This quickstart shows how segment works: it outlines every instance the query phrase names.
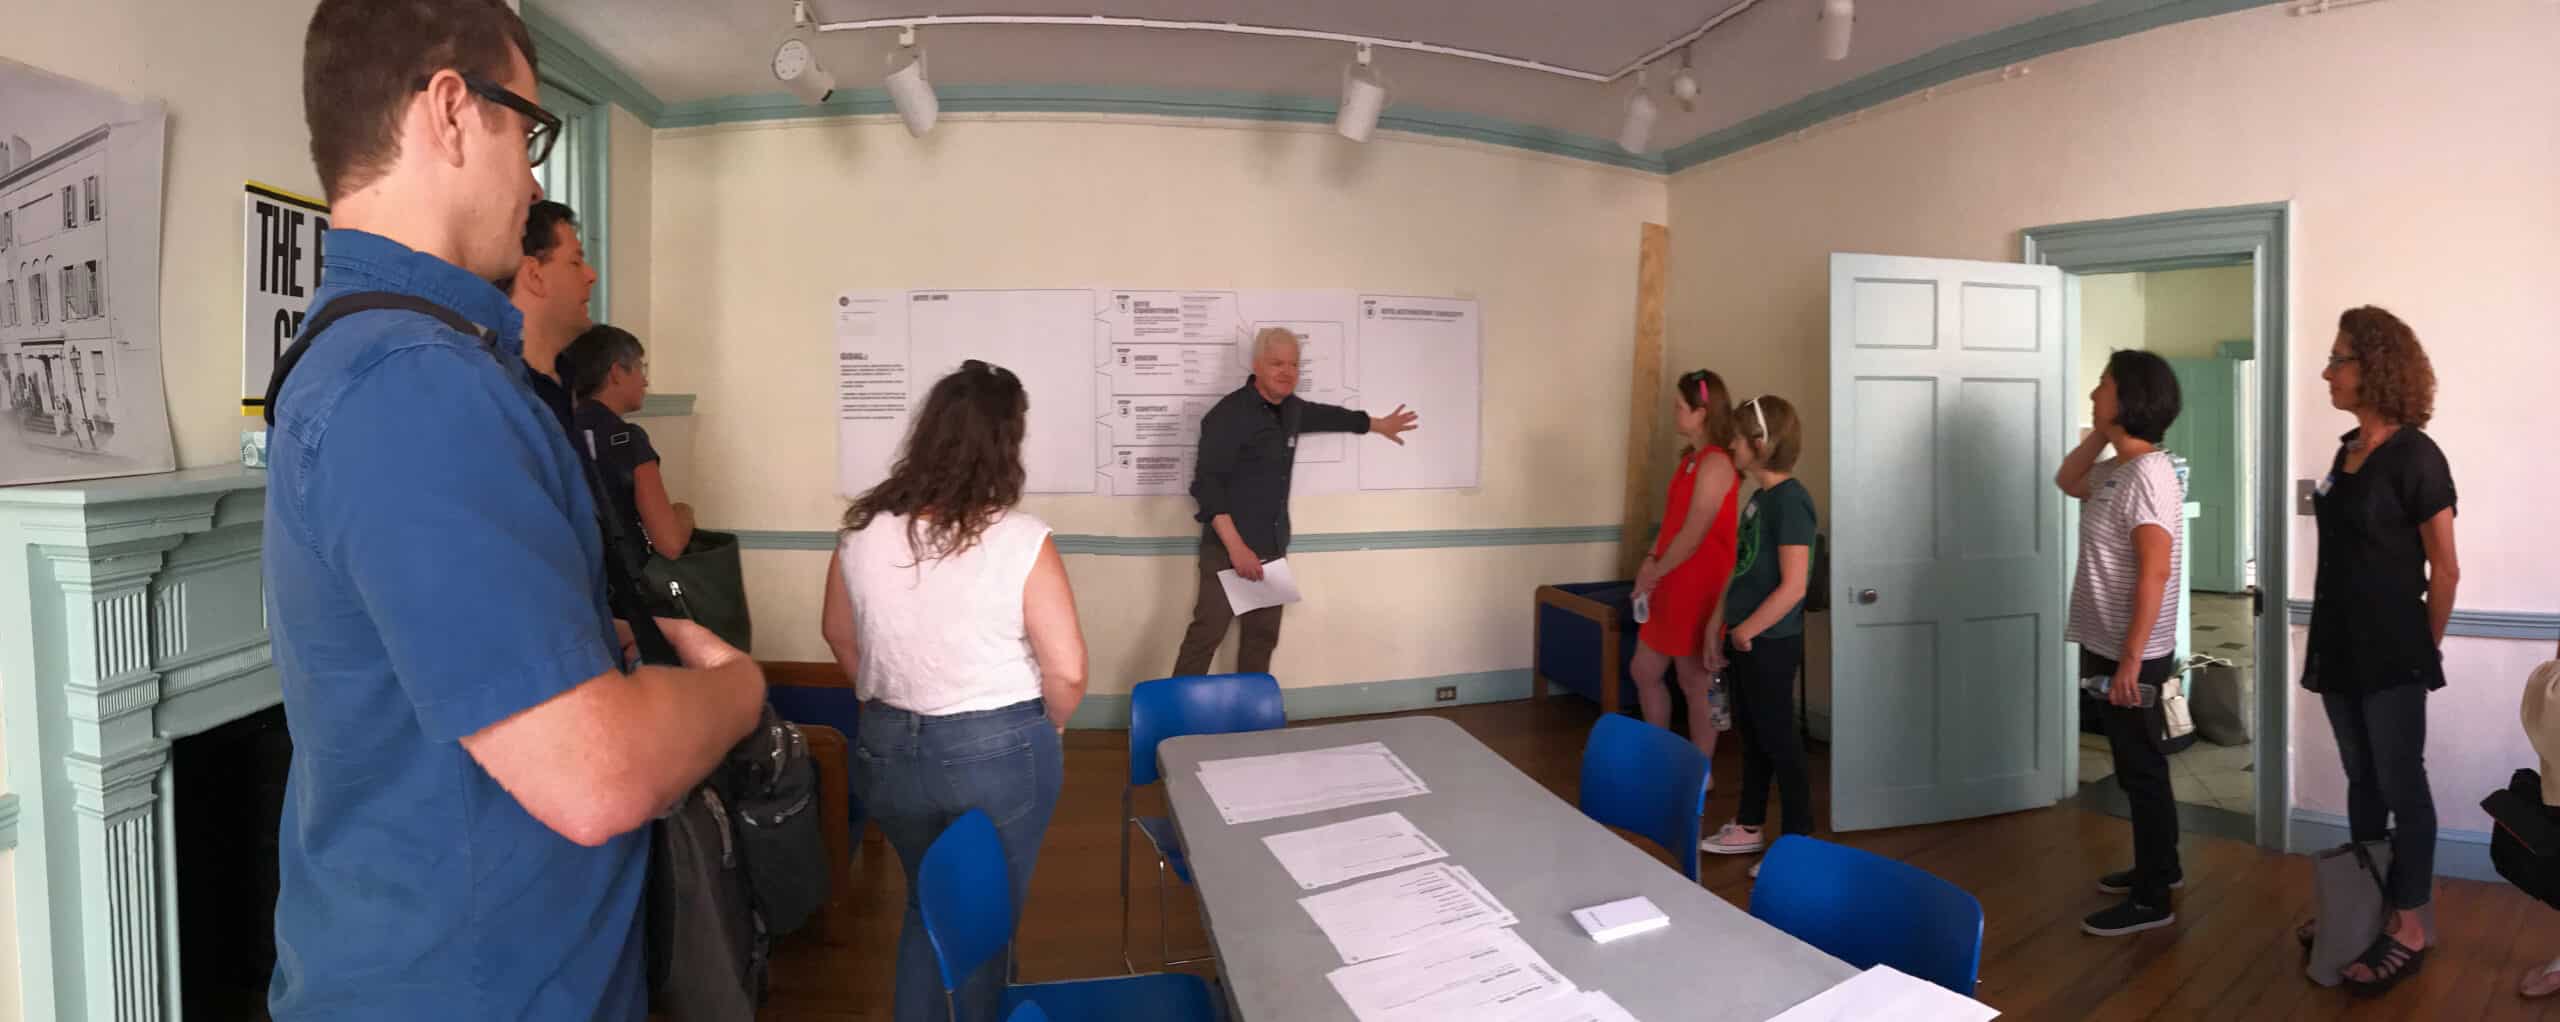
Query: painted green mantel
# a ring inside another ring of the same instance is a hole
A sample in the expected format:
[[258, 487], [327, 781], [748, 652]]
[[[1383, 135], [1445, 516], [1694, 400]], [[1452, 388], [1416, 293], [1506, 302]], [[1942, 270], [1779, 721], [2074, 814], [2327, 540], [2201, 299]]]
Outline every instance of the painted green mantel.
[[0, 753], [19, 809], [15, 858], [21, 1018], [159, 1021], [176, 1016], [177, 971], [174, 866], [168, 854], [168, 761], [172, 740], [274, 705], [281, 697], [269, 657], [259, 566], [265, 474], [232, 466], [109, 480], [0, 489]]

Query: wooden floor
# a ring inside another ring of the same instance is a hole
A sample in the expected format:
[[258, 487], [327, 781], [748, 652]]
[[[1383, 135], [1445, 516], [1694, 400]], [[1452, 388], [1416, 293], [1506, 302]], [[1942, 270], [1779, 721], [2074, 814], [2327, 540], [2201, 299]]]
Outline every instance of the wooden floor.
[[[2560, 914], [2502, 884], [2440, 880], [2437, 901], [2443, 941], [2422, 972], [2382, 999], [2364, 1002], [2305, 981], [2290, 926], [2308, 913], [2308, 860], [2263, 852], [2245, 843], [2188, 835], [2183, 846], [2186, 877], [2177, 926], [2124, 939], [2083, 936], [2078, 920], [2111, 900], [2093, 890], [2095, 876], [2130, 863], [2130, 833], [2123, 820], [2067, 806], [1951, 824], [1846, 835], [1844, 842], [1916, 864], [1976, 894], [1987, 914], [1979, 998], [2015, 1019], [2560, 1019], [2560, 1000], [2527, 1003], [2512, 991], [2523, 970], [2560, 953]], [[1128, 755], [1123, 734], [1077, 732], [1068, 736], [1065, 792], [1042, 853], [1020, 930], [1018, 953], [1023, 979], [1039, 980], [1119, 974], [1116, 813]], [[885, 1019], [905, 885], [895, 858], [874, 834], [855, 870], [865, 906], [857, 933], [843, 945], [789, 942], [777, 949], [769, 1020]], [[1572, 800], [1582, 740], [1597, 713], [1589, 704], [1569, 697], [1439, 711], [1562, 797]], [[1738, 745], [1728, 740], [1717, 756], [1709, 825], [1730, 819], [1739, 782]], [[1748, 858], [1707, 857], [1704, 883], [1739, 907], [1749, 899]], [[1205, 946], [1191, 894], [1177, 889], [1168, 903], [1176, 952]], [[1152, 962], [1152, 863], [1137, 884], [1138, 939]], [[1815, 810], [1827, 816], [1827, 769], [1817, 755]]]

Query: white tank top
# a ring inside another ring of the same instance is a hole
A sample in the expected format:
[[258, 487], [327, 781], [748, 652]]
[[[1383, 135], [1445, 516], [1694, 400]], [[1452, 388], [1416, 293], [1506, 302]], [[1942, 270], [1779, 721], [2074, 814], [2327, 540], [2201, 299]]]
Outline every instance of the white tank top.
[[923, 561], [909, 547], [906, 516], [879, 515], [863, 530], [842, 534], [839, 547], [842, 580], [851, 598], [859, 659], [857, 695], [921, 715], [944, 715], [993, 709], [1040, 697], [1040, 674], [1027, 637], [1023, 611], [1026, 582], [1051, 528], [1032, 515], [1012, 511], [989, 526], [972, 548], [940, 559]]

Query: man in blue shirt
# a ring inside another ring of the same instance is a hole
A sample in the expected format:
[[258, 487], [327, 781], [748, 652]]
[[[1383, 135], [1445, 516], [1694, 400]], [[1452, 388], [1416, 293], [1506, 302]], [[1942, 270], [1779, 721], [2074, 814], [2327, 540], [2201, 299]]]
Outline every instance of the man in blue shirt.
[[534, 103], [533, 45], [504, 0], [322, 0], [306, 35], [305, 98], [315, 163], [335, 213], [314, 312], [353, 292], [391, 292], [428, 300], [469, 321], [469, 333], [405, 309], [357, 312], [319, 335], [274, 401], [264, 565], [275, 658], [295, 747], [279, 844], [278, 961], [268, 1004], [276, 1019], [641, 1019], [647, 1007], [640, 907], [648, 856], [644, 825], [703, 777], [755, 722], [763, 697], [762, 673], [743, 654], [685, 621], [661, 624], [689, 667], [621, 669], [605, 604], [593, 502], [575, 454], [525, 381], [518, 314], [489, 280], [515, 267], [522, 219], [539, 190], [530, 177], [559, 123]]

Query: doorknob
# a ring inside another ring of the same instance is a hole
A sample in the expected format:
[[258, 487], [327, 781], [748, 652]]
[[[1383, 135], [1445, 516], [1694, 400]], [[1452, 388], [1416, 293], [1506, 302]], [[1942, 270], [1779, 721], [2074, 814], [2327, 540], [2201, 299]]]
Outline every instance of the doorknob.
[[1862, 589], [1857, 595], [1857, 602], [1862, 605], [1872, 605], [1878, 602], [1879, 594], [1876, 589]]

